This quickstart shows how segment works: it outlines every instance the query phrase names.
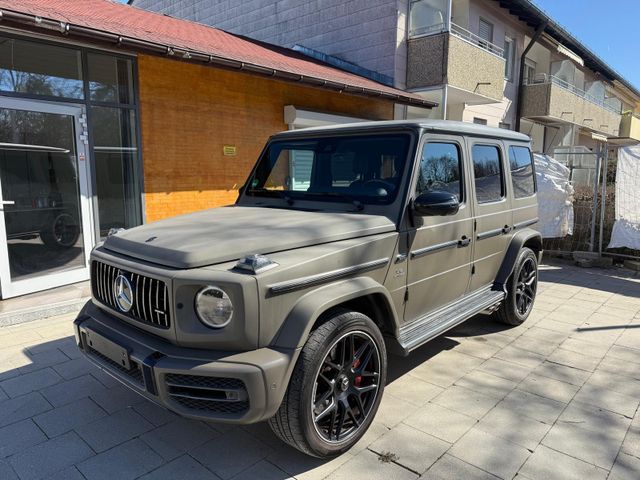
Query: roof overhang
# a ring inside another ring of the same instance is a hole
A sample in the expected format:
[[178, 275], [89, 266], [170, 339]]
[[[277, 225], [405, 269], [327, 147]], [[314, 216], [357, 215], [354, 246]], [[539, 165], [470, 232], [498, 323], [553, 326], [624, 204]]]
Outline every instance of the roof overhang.
[[107, 47], [165, 56], [174, 59], [194, 63], [207, 64], [221, 68], [249, 73], [298, 84], [303, 84], [332, 91], [391, 101], [395, 103], [426, 108], [432, 108], [439, 105], [411, 93], [381, 85], [379, 89], [375, 87], [365, 87], [294, 73], [281, 69], [267, 67], [257, 64], [223, 57], [166, 43], [160, 43], [90, 27], [2, 7], [0, 14], [1, 23], [29, 32], [34, 32], [50, 36], [75, 39]]

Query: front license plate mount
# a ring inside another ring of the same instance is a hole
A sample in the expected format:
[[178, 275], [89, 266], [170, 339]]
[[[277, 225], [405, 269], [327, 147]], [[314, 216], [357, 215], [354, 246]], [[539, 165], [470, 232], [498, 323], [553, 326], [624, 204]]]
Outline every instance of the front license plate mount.
[[129, 356], [129, 350], [121, 346], [109, 339], [89, 329], [84, 330], [87, 346], [121, 366], [127, 370], [131, 368]]

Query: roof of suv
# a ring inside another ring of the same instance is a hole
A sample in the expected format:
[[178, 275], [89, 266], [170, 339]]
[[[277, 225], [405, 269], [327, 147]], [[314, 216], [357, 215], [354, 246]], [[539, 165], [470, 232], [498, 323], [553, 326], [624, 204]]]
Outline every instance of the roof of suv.
[[445, 120], [416, 119], [414, 120], [403, 120], [358, 122], [346, 124], [306, 128], [282, 132], [276, 135], [277, 137], [282, 136], [303, 136], [310, 133], [319, 133], [386, 130], [390, 129], [407, 128], [423, 129], [433, 132], [494, 138], [530, 142], [530, 137], [525, 134], [505, 129], [464, 122]]

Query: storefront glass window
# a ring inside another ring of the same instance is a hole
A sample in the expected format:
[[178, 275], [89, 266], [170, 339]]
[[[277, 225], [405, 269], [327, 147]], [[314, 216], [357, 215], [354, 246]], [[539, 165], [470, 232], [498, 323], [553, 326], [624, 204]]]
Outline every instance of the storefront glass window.
[[33, 95], [77, 99], [83, 99], [84, 95], [81, 62], [81, 52], [74, 49], [35, 42], [4, 37], [0, 36], [0, 91], [21, 93]]
[[96, 180], [99, 216], [100, 236], [105, 237], [111, 228], [129, 228], [140, 224], [140, 205], [135, 170], [138, 155], [138, 151], [135, 127], [136, 123], [134, 110], [123, 108], [99, 107], [91, 107], [91, 126], [93, 133], [93, 157], [95, 162]]
[[90, 96], [91, 101], [118, 103], [123, 104], [129, 104], [133, 103], [133, 83], [132, 79], [133, 73], [132, 64], [131, 60], [102, 54], [88, 53], [88, 69]]

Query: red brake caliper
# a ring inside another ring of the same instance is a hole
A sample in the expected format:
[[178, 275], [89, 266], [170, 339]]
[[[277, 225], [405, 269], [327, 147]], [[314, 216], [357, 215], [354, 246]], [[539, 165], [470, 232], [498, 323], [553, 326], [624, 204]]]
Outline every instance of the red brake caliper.
[[[354, 382], [354, 384], [356, 387], [360, 387], [361, 386], [362, 376], [356, 376]], [[354, 370], [358, 368], [360, 365], [361, 361], [358, 357], [353, 363], [353, 368]]]

